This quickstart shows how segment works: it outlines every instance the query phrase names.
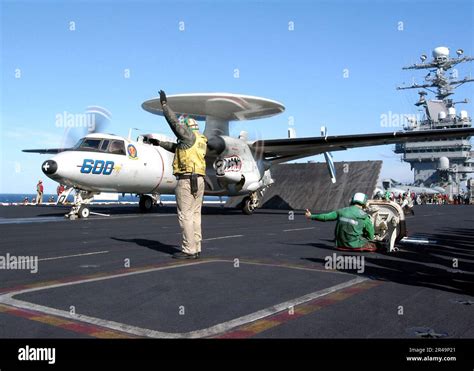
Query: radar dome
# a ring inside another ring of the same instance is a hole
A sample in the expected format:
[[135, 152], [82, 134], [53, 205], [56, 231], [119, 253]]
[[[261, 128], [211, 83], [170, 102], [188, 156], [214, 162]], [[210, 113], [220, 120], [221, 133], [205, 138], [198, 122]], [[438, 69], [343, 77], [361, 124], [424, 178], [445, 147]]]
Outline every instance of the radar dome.
[[443, 46], [439, 46], [433, 50], [433, 58], [435, 62], [442, 63], [447, 62], [449, 57], [449, 49]]
[[439, 169], [442, 170], [448, 170], [449, 168], [449, 160], [448, 158], [443, 156], [444, 157], [440, 157], [439, 162]]
[[449, 57], [449, 49], [446, 47], [438, 47], [434, 49], [432, 53], [434, 59], [436, 59], [439, 57]]

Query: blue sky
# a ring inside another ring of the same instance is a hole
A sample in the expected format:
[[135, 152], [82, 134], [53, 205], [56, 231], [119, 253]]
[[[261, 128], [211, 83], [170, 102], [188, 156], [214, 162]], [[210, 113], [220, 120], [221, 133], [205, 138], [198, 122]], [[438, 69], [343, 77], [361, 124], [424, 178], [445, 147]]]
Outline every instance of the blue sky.
[[[56, 147], [61, 144], [64, 129], [55, 126], [56, 115], [64, 112], [81, 114], [90, 104], [105, 107], [112, 113], [112, 124], [107, 131], [126, 136], [130, 127], [136, 127], [145, 132], [171, 133], [163, 118], [149, 114], [141, 109], [141, 103], [163, 89], [169, 94], [192, 92], [229, 92], [260, 96], [280, 101], [287, 107], [284, 113], [269, 119], [233, 124], [233, 134], [245, 128], [253, 138], [286, 138], [289, 116], [293, 117], [298, 137], [319, 135], [319, 127], [325, 123], [330, 135], [390, 131], [380, 125], [382, 114], [416, 114], [417, 91], [396, 91], [394, 87], [404, 82], [423, 81], [423, 71], [401, 71], [402, 66], [418, 62], [422, 53], [430, 54], [434, 47], [442, 45], [452, 49], [463, 48], [467, 55], [474, 55], [474, 39], [472, 30], [474, 7], [472, 1], [426, 1], [154, 1], [27, 1], [21, 2], [1, 1], [1, 66], [0, 193], [25, 193], [34, 191], [37, 179], [44, 178], [47, 192], [53, 192], [57, 185], [43, 176], [39, 165], [49, 156], [22, 153], [20, 149]], [[392, 146], [380, 146], [333, 153], [336, 161], [361, 160], [384, 160], [382, 175], [409, 182], [413, 177], [408, 165], [401, 162], [392, 151]], [[474, 83], [458, 88], [457, 99], [473, 99]], [[468, 75], [473, 68], [472, 64], [459, 67], [460, 77]], [[462, 107], [472, 113], [473, 103]], [[289, 22], [294, 22], [294, 31], [288, 30]], [[124, 78], [125, 69], [130, 70], [130, 78]], [[239, 78], [234, 77], [234, 69], [239, 69]], [[184, 22], [185, 31], [180, 31], [180, 22]], [[76, 30], [69, 30], [73, 21]], [[323, 161], [321, 157], [307, 159]], [[345, 68], [350, 75], [344, 78]]]

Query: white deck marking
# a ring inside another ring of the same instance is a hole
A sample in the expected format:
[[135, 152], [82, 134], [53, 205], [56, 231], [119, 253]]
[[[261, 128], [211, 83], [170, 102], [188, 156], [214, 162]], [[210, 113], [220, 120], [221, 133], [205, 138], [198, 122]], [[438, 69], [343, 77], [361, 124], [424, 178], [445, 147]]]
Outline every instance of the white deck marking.
[[308, 228], [304, 228], [288, 229], [282, 231], [284, 232], [299, 231], [304, 230], [308, 230], [315, 229], [315, 227], [306, 227]]
[[[9, 224], [22, 224], [37, 223], [60, 222], [67, 222], [71, 221], [63, 216], [47, 216], [45, 217], [36, 217], [14, 218], [8, 218], [0, 217], [0, 225]], [[169, 214], [154, 214], [140, 215], [136, 214], [122, 215], [96, 216], [92, 218], [85, 218], [87, 219], [79, 218], [77, 221], [85, 222], [91, 220], [93, 221], [98, 220], [110, 220], [130, 218], [159, 217], [163, 217], [176, 216], [176, 213], [171, 213]], [[93, 214], [93, 212], [90, 213]]]
[[110, 217], [102, 217], [98, 216], [93, 218], [82, 219], [80, 219], [84, 221], [91, 220], [113, 220], [117, 219], [134, 218], [145, 218], [166, 217], [175, 216], [178, 214], [174, 213], [170, 213], [168, 214], [130, 214], [126, 215], [114, 214], [110, 215]]
[[217, 237], [204, 239], [201, 241], [205, 241], [216, 240], [223, 239], [234, 238], [243, 237], [243, 235], [231, 235], [227, 236]]
[[3, 218], [0, 220], [0, 224], [22, 224], [35, 223], [56, 222], [61, 222], [68, 221], [63, 217], [59, 217], [51, 216], [49, 217], [37, 217], [15, 218]]
[[46, 261], [53, 260], [64, 259], [68, 258], [85, 256], [92, 255], [109, 253], [109, 251], [96, 251], [98, 252], [94, 252], [79, 254], [65, 256], [61, 256], [45, 258], [38, 259], [38, 261]]
[[[20, 290], [0, 295], [0, 303], [16, 307], [83, 322], [102, 327], [142, 337], [161, 338], [197, 338], [214, 336], [223, 333], [240, 326], [253, 322], [315, 299], [355, 285], [369, 280], [370, 279], [360, 277], [299, 297], [235, 319], [203, 329], [182, 333], [175, 333], [163, 332], [129, 325], [80, 314], [71, 315], [70, 312], [15, 299], [14, 296], [26, 293], [43, 290], [67, 286], [71, 286], [89, 282], [93, 282], [170, 269], [180, 268], [195, 265], [217, 262], [222, 262], [229, 263], [228, 260], [217, 260], [203, 261], [172, 266], [153, 268], [126, 273], [117, 274], [109, 276], [86, 279], [74, 282], [59, 283], [44, 287], [37, 287]], [[272, 267], [281, 268], [294, 269], [293, 267], [276, 265]], [[315, 270], [315, 272], [321, 273], [322, 271]], [[259, 265], [261, 263], [250, 263]], [[244, 261], [240, 264], [246, 264]]]
[[91, 215], [95, 215], [109, 217], [112, 215], [108, 214], [107, 214], [95, 212], [90, 211], [90, 212]]
[[398, 242], [402, 243], [406, 243], [421, 244], [436, 244], [437, 242], [438, 241], [425, 239], [419, 238], [412, 238], [404, 237]]
[[[321, 273], [327, 273], [338, 274], [349, 275], [351, 274], [343, 271], [340, 271], [328, 269], [319, 269], [301, 266], [288, 265], [282, 264], [276, 264], [260, 262], [244, 261], [243, 260], [242, 264], [251, 265], [267, 266], [272, 267], [278, 267], [292, 269], [298, 270], [311, 271]], [[233, 260], [232, 263], [234, 263]]]

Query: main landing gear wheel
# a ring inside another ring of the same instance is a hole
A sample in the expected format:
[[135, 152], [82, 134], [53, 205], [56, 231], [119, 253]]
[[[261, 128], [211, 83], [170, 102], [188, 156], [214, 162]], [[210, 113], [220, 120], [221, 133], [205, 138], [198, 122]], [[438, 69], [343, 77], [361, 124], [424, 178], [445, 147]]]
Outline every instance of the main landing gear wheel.
[[[242, 212], [247, 215], [250, 215], [254, 213], [255, 209], [256, 209], [260, 206], [260, 202], [259, 193], [255, 192], [251, 192], [248, 196], [243, 199], [242, 204]], [[260, 192], [260, 195], [263, 196], [263, 192]]]
[[245, 199], [244, 197], [243, 203], [242, 212], [247, 215], [251, 215], [254, 213], [255, 209], [256, 208], [254, 203], [250, 197], [246, 197]]
[[154, 202], [152, 197], [147, 195], [145, 195], [140, 197], [139, 205], [140, 209], [141, 212], [146, 213], [150, 212], [152, 210]]
[[79, 218], [81, 218], [85, 219], [89, 217], [90, 213], [90, 211], [88, 207], [83, 205], [79, 208], [78, 214]]

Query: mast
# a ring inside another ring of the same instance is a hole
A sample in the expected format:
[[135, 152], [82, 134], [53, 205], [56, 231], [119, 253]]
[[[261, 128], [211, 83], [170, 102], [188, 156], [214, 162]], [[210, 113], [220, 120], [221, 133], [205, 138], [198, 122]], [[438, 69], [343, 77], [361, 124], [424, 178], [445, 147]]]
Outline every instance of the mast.
[[[403, 70], [428, 70], [422, 84], [414, 83], [408, 86], [398, 86], [396, 90], [418, 89], [419, 98], [415, 106], [424, 108], [425, 116], [422, 120], [412, 119], [405, 130], [422, 130], [467, 127], [472, 126], [472, 122], [466, 111], [462, 110], [457, 114], [455, 105], [469, 102], [467, 99], [455, 102], [452, 98], [456, 88], [466, 83], [474, 81], [471, 77], [460, 78], [457, 71], [454, 67], [460, 64], [473, 61], [473, 57], [465, 56], [462, 48], [456, 51], [456, 57], [451, 58], [449, 48], [442, 46], [434, 49], [432, 53], [432, 60], [428, 62], [426, 54], [420, 55], [421, 62], [403, 68]], [[423, 141], [412, 143], [403, 143], [395, 145], [395, 153], [402, 154], [402, 160], [409, 163], [414, 171], [414, 178], [415, 184], [432, 185], [443, 185], [451, 194], [460, 192], [460, 183], [467, 179], [467, 174], [474, 172], [471, 148], [470, 137], [432, 141]], [[436, 99], [428, 99], [429, 92], [434, 95]]]

